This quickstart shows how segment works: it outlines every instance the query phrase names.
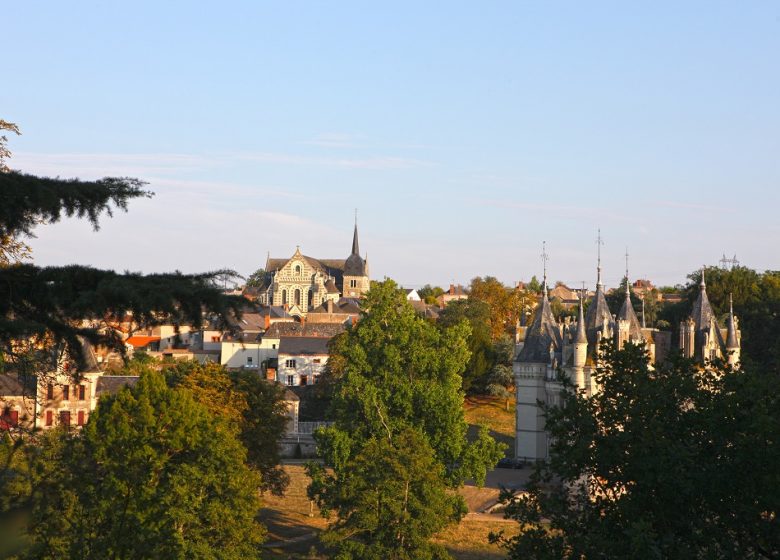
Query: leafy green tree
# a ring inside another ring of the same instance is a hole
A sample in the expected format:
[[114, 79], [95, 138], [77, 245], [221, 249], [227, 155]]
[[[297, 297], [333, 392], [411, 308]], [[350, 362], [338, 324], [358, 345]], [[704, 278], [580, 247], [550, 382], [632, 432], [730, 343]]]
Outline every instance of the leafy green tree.
[[505, 495], [507, 515], [521, 523], [524, 529], [515, 537], [493, 536], [509, 551], [509, 558], [579, 559], [584, 558], [777, 558], [780, 547], [780, 472], [776, 467], [780, 458], [780, 401], [777, 390], [780, 375], [770, 370], [732, 370], [720, 363], [704, 370], [690, 361], [679, 359], [650, 368], [644, 347], [629, 344], [622, 350], [606, 349], [605, 362], [595, 373], [600, 392], [588, 398], [572, 390], [566, 392], [561, 407], [544, 407], [552, 440], [549, 463], [540, 464], [525, 495]]
[[343, 480], [337, 480], [336, 476], [319, 469], [311, 490], [316, 495], [325, 495], [329, 488], [338, 487], [337, 493], [319, 501], [328, 510], [332, 508], [339, 512], [339, 517], [322, 538], [324, 543], [338, 549], [337, 560], [382, 560], [389, 558], [416, 560], [449, 558], [442, 546], [429, 543], [430, 538], [449, 523], [459, 521], [467, 511], [461, 496], [448, 491], [442, 466], [436, 459], [433, 450], [418, 430], [406, 429], [390, 437], [380, 436], [370, 438], [355, 456], [347, 460], [342, 469]]
[[28, 557], [44, 559], [214, 558], [219, 559], [257, 558], [263, 531], [255, 519], [259, 506], [257, 491], [259, 479], [244, 463], [246, 455], [243, 447], [223, 421], [213, 416], [185, 390], [168, 388], [161, 373], [150, 371], [144, 374], [135, 388], [126, 388], [116, 395], [102, 398], [80, 436], [61, 432], [44, 444], [38, 464], [40, 483], [33, 493], [32, 542]]
[[501, 398], [505, 400], [505, 410], [509, 411], [509, 401], [512, 395], [512, 389], [514, 385], [513, 371], [511, 367], [503, 364], [495, 364], [490, 372], [488, 379], [487, 392], [490, 395]]
[[[372, 450], [383, 440], [396, 449], [405, 437], [423, 439], [431, 449], [432, 459], [448, 488], [456, 488], [468, 477], [483, 482], [487, 471], [502, 456], [502, 446], [496, 443], [483, 427], [475, 442], [467, 442], [460, 377], [468, 360], [467, 339], [470, 327], [464, 320], [448, 329], [440, 329], [419, 317], [392, 280], [373, 283], [363, 302], [364, 316], [331, 349], [335, 387], [331, 411], [336, 425], [315, 434], [325, 466], [311, 464], [308, 468], [312, 481], [309, 494], [326, 514], [335, 510], [341, 527], [353, 517], [363, 517], [359, 532], [332, 533], [325, 539], [347, 558], [354, 557], [356, 547], [388, 546], [385, 557], [411, 558], [430, 549], [421, 545], [408, 549], [411, 543], [427, 543], [428, 524], [407, 522], [408, 512], [390, 508], [382, 518], [375, 516], [376, 509], [363, 502], [350, 501], [351, 507], [345, 507], [342, 500], [362, 484], [356, 477], [365, 477], [372, 460], [376, 471], [387, 467]], [[407, 527], [420, 537], [389, 541], [378, 539], [382, 525]], [[415, 491], [414, 500], [423, 500], [417, 489], [426, 485], [410, 485], [409, 492]], [[449, 521], [452, 512], [446, 509], [438, 514]], [[398, 494], [386, 498], [397, 504]], [[417, 436], [406, 436], [409, 431], [415, 432]]]
[[469, 297], [484, 302], [490, 307], [491, 336], [495, 340], [505, 333], [512, 332], [519, 319], [521, 311], [521, 305], [519, 299], [519, 292], [508, 288], [495, 278], [490, 276], [472, 278], [470, 286]]
[[540, 294], [542, 290], [542, 286], [537, 277], [534, 275], [529, 282], [526, 287], [528, 291], [536, 294]]
[[247, 279], [245, 285], [247, 287], [261, 287], [267, 284], [268, 274], [262, 267], [253, 272]]
[[492, 346], [490, 318], [490, 308], [485, 302], [469, 298], [468, 299], [451, 301], [442, 311], [437, 324], [442, 329], [449, 329], [466, 320], [471, 328], [468, 338], [468, 349], [470, 353], [470, 357], [462, 377], [462, 389], [467, 392], [479, 392], [484, 390], [488, 373], [492, 365], [492, 358], [491, 354]]
[[176, 363], [162, 369], [170, 386], [184, 388], [192, 394], [196, 402], [206, 407], [212, 415], [222, 419], [244, 445], [247, 451], [247, 463], [261, 473], [260, 488], [281, 496], [289, 482], [289, 477], [280, 466], [280, 440], [288, 421], [287, 409], [284, 399], [285, 388], [279, 384], [265, 381], [255, 372], [244, 370], [229, 372], [223, 365], [211, 363], [205, 365], [191, 361]]
[[432, 286], [429, 284], [427, 284], [421, 288], [417, 290], [419, 296], [425, 303], [430, 304], [434, 304], [437, 302], [437, 298], [445, 293], [445, 292], [441, 287], [437, 286]]

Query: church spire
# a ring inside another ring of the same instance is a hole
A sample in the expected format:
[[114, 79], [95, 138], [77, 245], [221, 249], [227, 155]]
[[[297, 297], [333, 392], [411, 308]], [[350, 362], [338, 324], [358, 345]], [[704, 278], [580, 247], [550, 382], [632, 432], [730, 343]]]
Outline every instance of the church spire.
[[352, 250], [351, 255], [359, 255], [358, 229], [357, 226], [357, 209], [355, 209], [355, 218], [353, 238], [352, 246]]
[[547, 269], [546, 264], [547, 266], [548, 255], [546, 252], [546, 243], [547, 242], [543, 241], [543, 251], [541, 256], [543, 263], [543, 297], [545, 300], [548, 298], [547, 285]]

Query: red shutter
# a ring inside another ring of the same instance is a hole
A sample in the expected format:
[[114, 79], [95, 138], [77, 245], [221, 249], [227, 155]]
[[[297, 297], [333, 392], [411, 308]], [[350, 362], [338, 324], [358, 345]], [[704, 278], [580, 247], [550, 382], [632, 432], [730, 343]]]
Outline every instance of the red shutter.
[[53, 422], [53, 414], [51, 410], [47, 410], [46, 413], [46, 426], [52, 426]]
[[70, 386], [65, 384], [62, 388], [63, 401], [64, 400], [65, 401], [69, 400]]
[[83, 426], [84, 424], [84, 411], [78, 411], [77, 420], [77, 422], [79, 426]]
[[68, 411], [60, 411], [60, 424], [64, 426], [70, 426], [70, 412]]
[[19, 412], [15, 410], [11, 410], [10, 412], [9, 410], [9, 424], [13, 427], [19, 426], [18, 425]]

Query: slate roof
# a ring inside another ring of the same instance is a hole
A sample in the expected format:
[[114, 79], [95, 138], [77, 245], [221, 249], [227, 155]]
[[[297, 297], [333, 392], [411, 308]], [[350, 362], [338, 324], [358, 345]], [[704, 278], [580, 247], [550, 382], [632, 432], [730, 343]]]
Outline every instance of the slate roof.
[[629, 322], [629, 338], [634, 341], [644, 340], [641, 326], [630, 299], [630, 290], [627, 290], [625, 299], [617, 316], [618, 320], [627, 321]]
[[284, 337], [310, 337], [331, 338], [345, 331], [344, 325], [337, 323], [309, 323], [287, 322], [279, 322], [271, 325], [264, 335], [264, 338], [280, 339]]
[[730, 308], [728, 320], [728, 331], [726, 343], [726, 348], [730, 350], [739, 349], [739, 343], [736, 331], [737, 330], [735, 318], [733, 312], [733, 305], [731, 302], [731, 295], [730, 298]]
[[282, 337], [279, 346], [279, 355], [328, 355], [328, 348], [329, 338], [319, 337], [305, 337], [295, 336], [293, 337]]
[[585, 316], [586, 333], [589, 345], [589, 352], [595, 351], [599, 333], [601, 332], [604, 325], [614, 326], [614, 322], [605, 298], [602, 284], [598, 282], [596, 292], [591, 301]]
[[549, 301], [545, 292], [532, 324], [527, 330], [524, 345], [517, 357], [517, 362], [538, 363], [549, 363], [551, 350], [555, 352], [560, 352], [562, 344], [561, 334], [552, 312]]
[[365, 262], [360, 255], [359, 249], [357, 224], [355, 224], [353, 236], [352, 250], [350, 256], [346, 259], [344, 269], [344, 274], [350, 276], [365, 276]]
[[118, 392], [125, 386], [135, 386], [140, 378], [139, 376], [104, 376], [106, 375], [98, 377], [95, 393], [96, 397], [99, 397], [105, 394], [114, 394]]
[[[351, 298], [340, 298], [339, 300], [333, 303], [333, 314], [346, 314], [359, 315], [361, 311], [359, 304], [357, 301]], [[327, 301], [319, 306], [309, 311], [309, 313], [320, 314], [328, 314], [328, 308]]]
[[17, 378], [7, 374], [2, 374], [0, 377], [0, 396], [4, 396], [8, 397], [13, 396], [23, 396], [27, 394], [22, 383]]

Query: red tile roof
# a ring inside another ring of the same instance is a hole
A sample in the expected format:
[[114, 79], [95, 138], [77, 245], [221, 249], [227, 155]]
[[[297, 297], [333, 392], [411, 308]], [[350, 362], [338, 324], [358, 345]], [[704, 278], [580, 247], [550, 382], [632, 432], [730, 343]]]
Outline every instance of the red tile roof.
[[146, 336], [136, 335], [128, 338], [124, 343], [131, 345], [136, 348], [142, 348], [153, 342], [156, 342], [160, 340], [160, 336]]

